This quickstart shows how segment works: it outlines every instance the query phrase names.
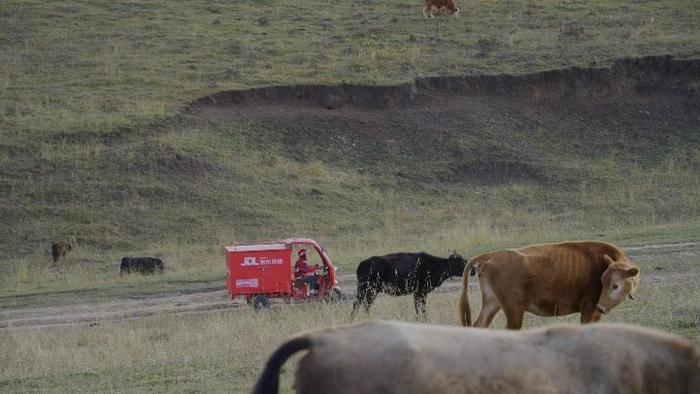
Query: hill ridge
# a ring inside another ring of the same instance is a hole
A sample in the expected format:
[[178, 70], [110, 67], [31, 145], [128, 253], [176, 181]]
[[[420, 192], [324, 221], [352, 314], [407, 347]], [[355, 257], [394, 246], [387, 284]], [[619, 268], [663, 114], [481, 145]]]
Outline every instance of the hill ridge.
[[575, 66], [523, 74], [489, 74], [485, 75], [417, 77], [413, 82], [394, 85], [373, 85], [351, 84], [327, 85], [320, 84], [292, 85], [281, 85], [249, 89], [220, 91], [196, 99], [188, 105], [186, 109], [194, 109], [206, 106], [219, 106], [228, 105], [241, 106], [265, 103], [314, 103], [328, 109], [335, 109], [345, 105], [360, 108], [370, 108], [385, 109], [415, 104], [432, 92], [473, 95], [502, 95], [530, 99], [557, 99], [565, 96], [598, 93], [608, 95], [627, 94], [633, 91], [641, 92], [656, 89], [679, 94], [698, 94], [700, 90], [700, 59], [678, 59], [670, 55], [616, 59], [611, 66], [586, 68]]

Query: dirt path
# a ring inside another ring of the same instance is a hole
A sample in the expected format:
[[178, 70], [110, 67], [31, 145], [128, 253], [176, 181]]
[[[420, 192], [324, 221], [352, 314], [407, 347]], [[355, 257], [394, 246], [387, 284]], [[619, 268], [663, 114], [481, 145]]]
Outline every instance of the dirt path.
[[[199, 290], [195, 289], [184, 292], [172, 292], [159, 295], [119, 298], [104, 302], [82, 303], [42, 307], [6, 308], [0, 311], [0, 329], [28, 327], [41, 327], [65, 325], [95, 325], [102, 321], [113, 321], [135, 319], [162, 314], [202, 313], [245, 307], [245, 302], [237, 300], [231, 301], [223, 286], [209, 287]], [[685, 242], [681, 243], [651, 244], [624, 248], [629, 257], [636, 261], [653, 261], [663, 257], [669, 257], [673, 255], [686, 255], [696, 256], [700, 255], [700, 242]], [[354, 298], [355, 274], [345, 274], [338, 277], [339, 285], [347, 300]], [[456, 292], [461, 286], [460, 278], [452, 278], [435, 291], [446, 292]], [[476, 286], [476, 281], [472, 281], [472, 286]]]

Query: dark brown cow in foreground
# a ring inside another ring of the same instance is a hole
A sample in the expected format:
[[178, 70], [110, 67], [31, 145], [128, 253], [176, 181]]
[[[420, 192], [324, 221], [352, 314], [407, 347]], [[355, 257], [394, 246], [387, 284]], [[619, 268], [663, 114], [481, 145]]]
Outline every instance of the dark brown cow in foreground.
[[455, 17], [457, 17], [459, 13], [459, 9], [455, 5], [454, 0], [425, 0], [425, 5], [423, 9], [423, 14], [425, 18], [429, 17], [434, 18], [434, 15], [432, 9], [434, 6], [439, 12], [444, 10], [451, 14]]
[[474, 329], [392, 322], [375, 322], [324, 330], [295, 337], [282, 344], [269, 358], [253, 390], [255, 394], [277, 393], [281, 367], [290, 356], [299, 351], [308, 350], [307, 354], [299, 361], [295, 384], [296, 391], [303, 394], [326, 393], [342, 394], [359, 393], [517, 393], [521, 394], [540, 393], [700, 393], [700, 350], [686, 340], [666, 334], [626, 325], [560, 325], [521, 331]]
[[53, 261], [55, 264], [59, 259], [61, 257], [65, 258], [67, 252], [72, 250], [72, 246], [69, 242], [64, 240], [61, 240], [51, 245]]
[[631, 263], [619, 248], [609, 243], [590, 241], [579, 241], [554, 244], [540, 244], [517, 249], [501, 250], [482, 254], [471, 259], [463, 273], [463, 288], [459, 300], [459, 316], [463, 326], [471, 326], [471, 315], [467, 295], [469, 276], [478, 273], [482, 299], [482, 308], [474, 325], [478, 327], [488, 327], [498, 311], [503, 308], [507, 321], [507, 328], [520, 330], [525, 310], [540, 316], [558, 316], [581, 312], [581, 323], [595, 322], [628, 297], [632, 298], [639, 279], [639, 269]]

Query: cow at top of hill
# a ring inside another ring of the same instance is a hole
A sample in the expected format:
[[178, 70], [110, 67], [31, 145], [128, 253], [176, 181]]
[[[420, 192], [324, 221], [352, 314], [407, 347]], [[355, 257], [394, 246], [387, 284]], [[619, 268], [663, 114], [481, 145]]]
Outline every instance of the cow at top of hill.
[[126, 273], [134, 273], [149, 274], [162, 273], [165, 265], [161, 259], [153, 257], [123, 257], [121, 261], [120, 270], [120, 275]]
[[434, 15], [432, 9], [434, 6], [439, 12], [444, 10], [451, 14], [455, 17], [457, 17], [459, 13], [459, 8], [456, 7], [454, 0], [425, 0], [425, 4], [423, 9], [423, 13], [424, 17], [428, 18], [429, 17], [434, 18]]
[[670, 393], [687, 394], [700, 392], [700, 349], [685, 339], [664, 333], [627, 325], [611, 324], [550, 326], [521, 331], [477, 329], [465, 330], [454, 327], [398, 322], [370, 322], [321, 330], [296, 336], [281, 344], [270, 356], [253, 389], [254, 394], [278, 393], [280, 370], [290, 356], [303, 350], [309, 350], [298, 362], [294, 386], [298, 394], [325, 393], [453, 393], [476, 394], [516, 393], [523, 394], [546, 393]]
[[440, 285], [448, 277], [461, 275], [467, 262], [463, 257], [455, 253], [446, 258], [436, 257], [421, 251], [421, 253], [397, 253], [380, 256], [373, 256], [361, 262], [357, 269], [357, 292], [351, 315], [353, 318], [358, 307], [362, 304], [368, 312], [378, 293], [383, 292], [390, 295], [398, 296], [413, 293], [416, 313], [421, 313], [425, 316], [425, 306], [427, 294]]
[[67, 252], [72, 250], [72, 246], [69, 242], [64, 240], [61, 240], [51, 245], [53, 262], [56, 263], [59, 259], [61, 257], [65, 258]]
[[639, 278], [639, 268], [633, 265], [619, 248], [609, 243], [592, 241], [573, 241], [564, 243], [534, 245], [521, 248], [488, 252], [472, 258], [465, 268], [463, 275], [463, 286], [459, 301], [459, 314], [462, 325], [471, 326], [471, 315], [467, 296], [469, 275], [477, 272], [482, 298], [482, 308], [474, 325], [478, 327], [488, 327], [499, 310], [503, 308], [509, 329], [521, 329], [525, 310], [540, 316], [558, 316], [581, 312], [581, 323], [595, 322], [629, 296], [632, 300]]

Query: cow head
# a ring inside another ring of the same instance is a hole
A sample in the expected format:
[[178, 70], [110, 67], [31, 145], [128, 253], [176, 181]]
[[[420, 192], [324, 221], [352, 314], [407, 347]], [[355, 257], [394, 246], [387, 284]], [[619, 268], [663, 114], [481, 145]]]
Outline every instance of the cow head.
[[461, 276], [467, 263], [467, 259], [460, 255], [454, 251], [448, 258], [448, 266], [449, 276]]
[[604, 314], [607, 313], [620, 303], [627, 297], [634, 299], [633, 295], [636, 289], [639, 278], [639, 269], [626, 260], [615, 261], [606, 254], [603, 259], [607, 267], [601, 277], [602, 285], [602, 289], [600, 297], [596, 306], [597, 310]]
[[449, 13], [457, 17], [459, 13], [459, 8], [457, 8], [453, 0], [449, 0], [451, 1], [447, 1], [447, 3], [446, 7]]

